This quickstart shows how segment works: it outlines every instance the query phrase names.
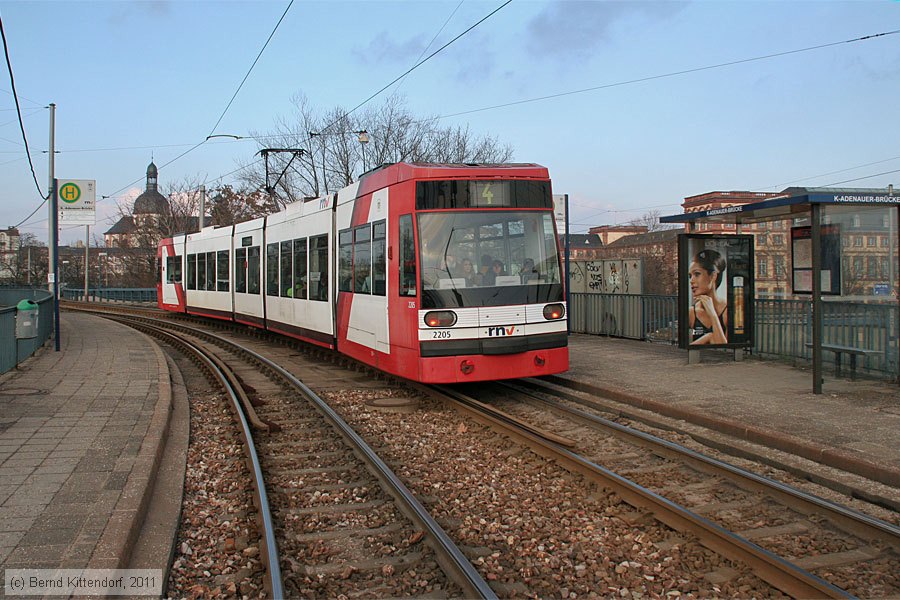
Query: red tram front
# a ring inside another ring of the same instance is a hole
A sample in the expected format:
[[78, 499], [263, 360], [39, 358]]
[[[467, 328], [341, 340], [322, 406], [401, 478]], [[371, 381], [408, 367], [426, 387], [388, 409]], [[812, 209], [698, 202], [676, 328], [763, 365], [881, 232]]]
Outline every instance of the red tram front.
[[555, 374], [568, 369], [566, 309], [558, 241], [554, 227], [551, 189], [547, 169], [537, 165], [443, 165], [399, 163], [365, 174], [359, 185], [338, 194], [335, 213], [337, 237], [336, 347], [342, 352], [385, 371], [416, 381], [432, 383], [471, 382]]

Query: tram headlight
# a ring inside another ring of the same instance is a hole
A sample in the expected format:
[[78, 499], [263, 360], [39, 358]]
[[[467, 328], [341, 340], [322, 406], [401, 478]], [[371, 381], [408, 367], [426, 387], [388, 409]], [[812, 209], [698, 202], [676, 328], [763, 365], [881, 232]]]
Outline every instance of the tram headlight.
[[549, 304], [544, 307], [543, 311], [543, 315], [545, 319], [550, 320], [555, 320], [562, 319], [565, 315], [565, 305], [558, 303], [554, 304]]
[[424, 319], [425, 324], [431, 327], [452, 327], [457, 321], [457, 316], [455, 312], [451, 311], [432, 311], [425, 314]]

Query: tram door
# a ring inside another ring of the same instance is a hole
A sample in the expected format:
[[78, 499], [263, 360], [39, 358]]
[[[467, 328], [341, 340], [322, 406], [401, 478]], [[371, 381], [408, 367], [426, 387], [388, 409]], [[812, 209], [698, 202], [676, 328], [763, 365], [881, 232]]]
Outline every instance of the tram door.
[[340, 246], [341, 268], [339, 289], [352, 292], [347, 323], [346, 339], [381, 353], [390, 354], [390, 341], [386, 270], [387, 254], [387, 244], [388, 188], [374, 192], [371, 196], [356, 198], [350, 227], [341, 232]]

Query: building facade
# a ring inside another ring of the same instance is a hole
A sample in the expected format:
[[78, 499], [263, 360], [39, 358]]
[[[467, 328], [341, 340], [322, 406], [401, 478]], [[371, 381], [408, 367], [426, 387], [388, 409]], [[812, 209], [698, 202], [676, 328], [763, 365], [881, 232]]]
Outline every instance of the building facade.
[[10, 227], [5, 230], [0, 230], [0, 281], [13, 281], [17, 279], [19, 271], [20, 232], [14, 227]]
[[144, 192], [136, 198], [131, 216], [123, 216], [109, 230], [104, 233], [104, 239], [107, 247], [131, 248], [156, 248], [163, 235], [163, 226], [171, 211], [168, 199], [158, 191], [158, 169], [152, 161], [147, 168], [146, 177], [146, 187]]

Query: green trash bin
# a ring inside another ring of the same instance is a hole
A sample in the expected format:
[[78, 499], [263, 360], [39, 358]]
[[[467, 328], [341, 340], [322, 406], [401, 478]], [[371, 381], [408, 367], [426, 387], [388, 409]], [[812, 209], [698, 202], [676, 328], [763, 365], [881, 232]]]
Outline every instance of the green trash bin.
[[38, 337], [38, 330], [39, 308], [38, 304], [28, 299], [23, 299], [17, 304], [16, 323], [16, 339], [29, 339]]

